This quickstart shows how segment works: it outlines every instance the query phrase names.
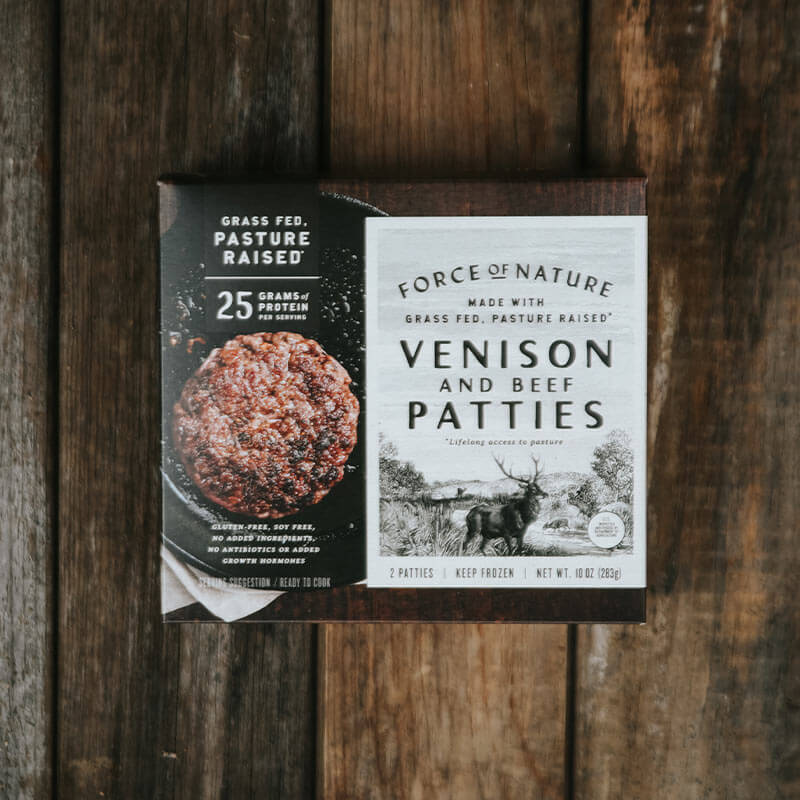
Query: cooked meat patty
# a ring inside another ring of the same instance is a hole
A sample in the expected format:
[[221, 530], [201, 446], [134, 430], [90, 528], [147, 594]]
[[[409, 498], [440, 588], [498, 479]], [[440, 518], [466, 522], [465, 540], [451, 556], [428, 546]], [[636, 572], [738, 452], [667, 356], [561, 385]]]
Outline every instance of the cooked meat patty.
[[349, 388], [351, 380], [346, 370], [316, 342], [294, 333], [280, 332], [237, 336], [212, 352], [186, 384], [174, 408], [173, 429], [174, 443], [190, 476], [207, 498], [231, 511], [260, 518], [279, 518], [319, 502], [343, 476], [345, 464], [356, 443], [359, 402]]

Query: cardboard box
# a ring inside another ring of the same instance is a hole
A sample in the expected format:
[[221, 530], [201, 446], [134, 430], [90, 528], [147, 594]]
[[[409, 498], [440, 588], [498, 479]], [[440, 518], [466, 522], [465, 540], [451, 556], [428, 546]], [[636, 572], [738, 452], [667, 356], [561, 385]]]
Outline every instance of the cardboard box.
[[644, 621], [646, 572], [646, 345], [647, 281], [645, 183], [642, 178], [538, 181], [365, 181], [257, 182], [174, 177], [160, 180], [164, 617], [168, 621], [247, 618], [255, 620]]

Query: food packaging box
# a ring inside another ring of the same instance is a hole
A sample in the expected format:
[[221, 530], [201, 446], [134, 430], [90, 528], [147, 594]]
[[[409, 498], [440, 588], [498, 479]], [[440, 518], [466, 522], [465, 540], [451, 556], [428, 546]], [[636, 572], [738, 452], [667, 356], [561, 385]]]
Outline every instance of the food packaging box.
[[645, 621], [646, 543], [647, 226], [644, 178], [541, 180], [339, 180], [293, 181], [166, 176], [159, 181], [163, 528], [162, 533], [162, 607], [165, 621]]

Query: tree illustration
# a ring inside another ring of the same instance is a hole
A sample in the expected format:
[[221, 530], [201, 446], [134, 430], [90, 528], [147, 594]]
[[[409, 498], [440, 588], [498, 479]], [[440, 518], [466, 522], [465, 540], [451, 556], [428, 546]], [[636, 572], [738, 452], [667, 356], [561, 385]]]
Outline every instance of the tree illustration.
[[601, 504], [601, 498], [599, 497], [597, 487], [598, 479], [594, 477], [589, 477], [570, 490], [568, 494], [568, 501], [579, 509], [585, 516], [590, 517], [596, 513]]
[[392, 498], [406, 497], [417, 494], [425, 489], [426, 484], [424, 476], [409, 462], [400, 461], [398, 457], [398, 451], [395, 445], [381, 436], [379, 447], [380, 485], [380, 494], [382, 498]]
[[627, 432], [618, 429], [612, 431], [606, 438], [604, 442], [594, 450], [591, 466], [593, 470], [614, 495], [615, 500], [630, 504], [633, 491], [633, 455], [631, 439]]

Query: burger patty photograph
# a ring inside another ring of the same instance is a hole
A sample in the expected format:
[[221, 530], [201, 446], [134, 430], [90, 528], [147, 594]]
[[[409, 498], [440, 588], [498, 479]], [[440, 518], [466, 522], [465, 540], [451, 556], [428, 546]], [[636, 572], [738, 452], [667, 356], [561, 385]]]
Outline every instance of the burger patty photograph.
[[359, 403], [348, 387], [352, 380], [343, 367], [315, 342], [298, 334], [281, 332], [238, 336], [212, 352], [186, 384], [173, 413], [173, 439], [188, 473], [207, 498], [231, 511], [259, 518], [279, 518], [320, 501], [342, 478], [346, 462], [356, 442]]
[[793, 0], [351, 0], [0, 0], [0, 800], [800, 800], [800, 2]]

